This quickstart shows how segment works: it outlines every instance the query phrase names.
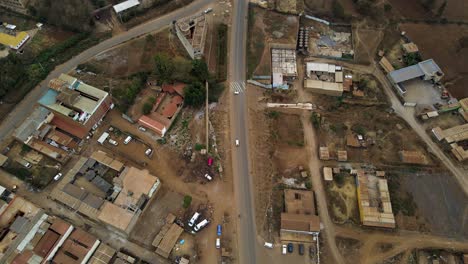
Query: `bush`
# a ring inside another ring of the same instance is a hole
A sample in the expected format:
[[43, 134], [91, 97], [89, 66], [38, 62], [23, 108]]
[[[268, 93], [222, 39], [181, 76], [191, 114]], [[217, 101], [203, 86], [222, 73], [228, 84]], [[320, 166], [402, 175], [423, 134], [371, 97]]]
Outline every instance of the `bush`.
[[318, 113], [314, 112], [313, 112], [311, 116], [311, 119], [312, 123], [315, 128], [319, 128], [320, 127], [321, 119], [320, 115]]
[[154, 59], [155, 63], [155, 70], [154, 72], [157, 77], [159, 83], [161, 84], [166, 83], [172, 80], [172, 76], [174, 72], [175, 69], [173, 61], [171, 57], [166, 53], [160, 53], [156, 55]]
[[192, 197], [188, 195], [186, 195], [185, 197], [184, 195], [183, 204], [183, 208], [187, 209], [191, 204], [192, 200]]
[[312, 184], [310, 180], [308, 179], [305, 183], [306, 188], [309, 190], [313, 189], [312, 188]]
[[205, 102], [206, 95], [204, 94], [206, 93], [204, 85], [203, 85], [199, 82], [195, 82], [185, 87], [184, 91], [185, 99], [185, 104], [189, 106], [199, 107], [200, 106]]
[[226, 80], [227, 68], [227, 55], [228, 37], [227, 35], [228, 29], [227, 25], [222, 23], [218, 25], [217, 30], [217, 64], [218, 64], [216, 77], [218, 81], [222, 81]]
[[344, 18], [345, 16], [345, 12], [343, 7], [339, 1], [338, 0], [334, 0], [332, 4], [332, 11], [334, 16], [338, 18]]
[[385, 4], [384, 5], [384, 11], [386, 12], [390, 12], [392, 9], [392, 5], [387, 3]]
[[147, 102], [142, 106], [142, 111], [144, 115], [146, 115], [150, 114], [153, 107], [153, 105]]
[[340, 173], [336, 173], [338, 174], [335, 174], [334, 179], [338, 186], [341, 187], [343, 186], [345, 182], [345, 178], [344, 174]]
[[205, 145], [204, 144], [196, 143], [195, 145], [195, 149], [196, 151], [200, 151], [205, 148]]
[[268, 117], [273, 119], [277, 119], [280, 115], [281, 114], [277, 111], [273, 111], [275, 110], [271, 111], [268, 111], [267, 114]]
[[357, 134], [361, 135], [365, 135], [366, 133], [366, 129], [363, 127], [359, 125], [357, 125], [353, 127], [352, 130], [354, 132]]

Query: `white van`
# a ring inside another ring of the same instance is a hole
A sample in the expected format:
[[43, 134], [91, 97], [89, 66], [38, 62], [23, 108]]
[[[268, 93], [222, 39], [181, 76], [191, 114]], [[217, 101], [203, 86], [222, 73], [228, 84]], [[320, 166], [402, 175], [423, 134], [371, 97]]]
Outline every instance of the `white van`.
[[235, 145], [238, 146], [240, 145], [238, 144], [240, 144], [238, 139], [235, 140]]
[[205, 177], [209, 182], [210, 180], [211, 182], [212, 178], [209, 174], [205, 174], [204, 178]]
[[191, 228], [193, 226], [195, 222], [198, 218], [200, 215], [198, 212], [195, 212], [195, 213], [190, 220], [188, 224]]
[[268, 242], [265, 242], [264, 245], [267, 249], [268, 248], [272, 249], [273, 248], [273, 244]]
[[203, 228], [210, 223], [209, 222], [207, 219], [205, 219], [199, 223], [194, 227], [194, 231], [197, 232]]
[[112, 139], [109, 139], [108, 142], [113, 145], [116, 146], [118, 146], [118, 142]]
[[287, 246], [286, 245], [282, 245], [282, 254], [285, 255], [287, 254]]
[[133, 137], [129, 136], [124, 140], [124, 144], [128, 144], [132, 139], [132, 138]]
[[216, 249], [220, 249], [221, 245], [220, 247], [220, 238], [216, 238], [216, 244], [215, 242]]

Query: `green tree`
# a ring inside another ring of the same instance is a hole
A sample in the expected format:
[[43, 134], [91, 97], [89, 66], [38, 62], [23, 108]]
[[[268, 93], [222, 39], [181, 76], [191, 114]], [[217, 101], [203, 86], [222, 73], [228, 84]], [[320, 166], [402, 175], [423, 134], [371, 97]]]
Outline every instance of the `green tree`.
[[202, 105], [204, 103], [205, 99], [205, 90], [204, 85], [203, 85], [199, 82], [195, 82], [185, 87], [184, 92], [185, 98], [184, 100], [186, 105], [191, 106], [197, 107]]
[[187, 83], [191, 83], [194, 79], [194, 78], [191, 73], [192, 69], [192, 63], [191, 61], [179, 56], [178, 56], [173, 59], [175, 69], [177, 69], [177, 70], [173, 72], [172, 79], [175, 80]]
[[344, 18], [345, 16], [345, 12], [343, 7], [339, 1], [338, 0], [334, 0], [332, 4], [332, 11], [334, 16], [338, 18]]
[[387, 3], [385, 4], [384, 5], [384, 11], [386, 12], [390, 12], [392, 9], [392, 5]]
[[170, 56], [166, 53], [160, 53], [155, 56], [154, 61], [155, 59], [155, 74], [158, 78], [158, 81], [162, 83], [166, 83], [172, 80], [172, 76], [175, 70], [174, 63]]
[[192, 197], [188, 195], [186, 195], [185, 197], [184, 195], [183, 204], [183, 208], [187, 209], [191, 204], [192, 200]]
[[207, 81], [208, 80], [210, 76], [206, 62], [203, 60], [196, 59], [198, 60], [192, 60], [192, 68], [191, 72], [194, 77], [197, 78], [198, 81], [203, 82]]
[[150, 114], [152, 109], [153, 105], [147, 102], [143, 104], [142, 111], [144, 115], [146, 115]]

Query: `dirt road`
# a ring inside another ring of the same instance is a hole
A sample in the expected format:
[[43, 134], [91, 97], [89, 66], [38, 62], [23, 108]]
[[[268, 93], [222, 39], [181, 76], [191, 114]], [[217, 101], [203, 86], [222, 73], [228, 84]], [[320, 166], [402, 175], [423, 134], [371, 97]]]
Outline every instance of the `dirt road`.
[[335, 227], [331, 220], [328, 209], [325, 191], [321, 179], [321, 174], [320, 170], [321, 166], [317, 153], [318, 145], [316, 141], [316, 136], [309, 119], [309, 112], [304, 112], [301, 117], [303, 124], [305, 145], [309, 152], [310, 161], [309, 162], [309, 168], [311, 176], [313, 189], [315, 193], [316, 200], [321, 223], [323, 224], [324, 230], [321, 232], [324, 233], [333, 257], [335, 258], [333, 263], [344, 264], [345, 262], [336, 245], [335, 240]]

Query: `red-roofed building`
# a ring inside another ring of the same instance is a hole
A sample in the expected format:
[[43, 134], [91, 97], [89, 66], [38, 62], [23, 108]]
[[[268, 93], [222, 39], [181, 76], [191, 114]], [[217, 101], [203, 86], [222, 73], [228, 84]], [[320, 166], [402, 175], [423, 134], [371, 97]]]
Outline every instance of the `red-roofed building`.
[[144, 115], [139, 118], [138, 123], [143, 126], [148, 128], [155, 132], [159, 135], [163, 137], [167, 131], [167, 130], [166, 126], [155, 120], [145, 115]]
[[45, 232], [45, 233], [34, 249], [34, 253], [44, 258], [45, 258], [52, 249], [57, 241], [59, 240], [60, 236], [60, 235], [50, 230], [49, 230]]
[[176, 83], [174, 84], [163, 84], [162, 88], [163, 92], [167, 92], [171, 94], [176, 93], [182, 97], [184, 97], [184, 89], [186, 86], [186, 84], [182, 83]]
[[83, 139], [88, 134], [88, 130], [84, 127], [79, 125], [75, 122], [69, 120], [58, 115], [55, 115], [51, 122], [51, 124], [55, 125], [56, 127], [65, 132], [81, 139]]

